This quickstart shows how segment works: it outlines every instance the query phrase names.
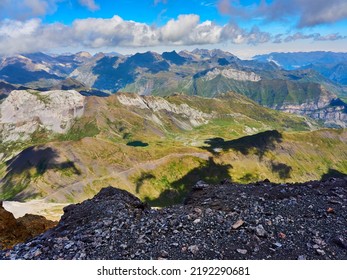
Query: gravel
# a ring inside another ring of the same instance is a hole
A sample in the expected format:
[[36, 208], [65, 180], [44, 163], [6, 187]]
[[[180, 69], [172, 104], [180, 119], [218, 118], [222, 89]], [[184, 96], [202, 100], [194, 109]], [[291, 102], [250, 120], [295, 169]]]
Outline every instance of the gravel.
[[193, 188], [183, 204], [161, 209], [153, 209], [126, 191], [110, 187], [104, 189], [92, 199], [65, 208], [63, 217], [56, 227], [24, 243], [16, 245], [12, 250], [0, 251], [0, 259], [136, 259], [292, 259], [297, 260], [324, 259], [347, 259], [347, 179], [333, 178], [323, 182], [319, 181], [280, 185], [266, 181], [247, 185], [243, 185], [224, 182], [220, 185], [209, 185], [200, 181], [200, 188]]

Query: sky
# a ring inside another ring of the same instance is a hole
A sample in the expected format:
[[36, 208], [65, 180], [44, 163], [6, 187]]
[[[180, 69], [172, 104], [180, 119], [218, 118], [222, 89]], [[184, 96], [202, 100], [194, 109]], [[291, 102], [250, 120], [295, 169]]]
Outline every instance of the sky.
[[218, 48], [229, 51], [242, 58], [251, 58], [253, 55], [274, 52], [315, 51], [324, 51], [347, 52], [347, 0], [341, 0], [221, 0], [0, 0], [0, 55], [2, 56], [34, 52], [59, 53], [86, 51], [93, 53], [102, 52], [117, 52], [125, 54], [149, 51], [161, 52], [166, 51], [201, 48]]

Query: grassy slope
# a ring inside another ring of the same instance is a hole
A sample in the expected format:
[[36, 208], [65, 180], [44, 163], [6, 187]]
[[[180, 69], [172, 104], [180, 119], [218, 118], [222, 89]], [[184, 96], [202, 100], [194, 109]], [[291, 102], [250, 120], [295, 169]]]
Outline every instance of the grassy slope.
[[[324, 174], [335, 171], [347, 173], [345, 159], [347, 155], [346, 130], [326, 130], [310, 131], [310, 126], [315, 126], [315, 122], [309, 122], [303, 118], [282, 113], [264, 108], [237, 94], [230, 94], [221, 99], [209, 99], [179, 95], [167, 97], [166, 100], [174, 104], [185, 104], [209, 114], [214, 113], [216, 117], [208, 123], [190, 130], [181, 130], [172, 120], [172, 116], [162, 111], [155, 113], [164, 125], [159, 125], [151, 119], [152, 111], [121, 105], [115, 95], [105, 98], [89, 97], [85, 116], [77, 121], [67, 135], [48, 136], [43, 132], [37, 134], [30, 143], [17, 144], [17, 147], [1, 147], [7, 155], [33, 145], [39, 150], [51, 149], [53, 155], [51, 159], [40, 159], [37, 153], [30, 158], [39, 158], [36, 163], [27, 164], [21, 172], [5, 171], [11, 169], [3, 162], [0, 167], [3, 178], [0, 199], [14, 199], [24, 200], [41, 197], [52, 202], [77, 202], [93, 196], [100, 188], [111, 185], [126, 189], [158, 206], [179, 201], [190, 186], [200, 179], [213, 183], [225, 178], [241, 182], [246, 182], [268, 178], [273, 181], [281, 182], [290, 181], [304, 181], [310, 179], [320, 179]], [[126, 144], [132, 141], [141, 141], [149, 145], [145, 147], [133, 147]], [[280, 132], [272, 134], [261, 133], [275, 129]], [[188, 122], [183, 116], [175, 115], [182, 122]], [[213, 138], [223, 138], [222, 144]], [[248, 135], [254, 136], [242, 138]]]

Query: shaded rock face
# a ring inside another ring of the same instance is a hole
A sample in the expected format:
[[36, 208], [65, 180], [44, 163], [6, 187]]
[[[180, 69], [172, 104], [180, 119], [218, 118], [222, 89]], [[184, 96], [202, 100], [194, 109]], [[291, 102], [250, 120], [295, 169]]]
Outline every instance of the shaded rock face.
[[58, 90], [44, 92], [40, 92], [21, 90], [13, 90], [0, 106], [0, 137], [4, 143], [12, 141], [25, 140], [29, 139], [30, 135], [39, 129], [44, 129], [52, 132], [59, 133], [67, 132], [71, 126], [74, 119], [83, 115], [84, 111], [84, 97], [77, 92], [73, 90], [64, 91]]
[[326, 181], [314, 181], [301, 184], [273, 184], [268, 181], [247, 185], [237, 185], [224, 180], [222, 185], [213, 186], [208, 185], [203, 188], [195, 188], [185, 200], [185, 204], [156, 210], [151, 208], [129, 193], [109, 187], [101, 191], [97, 196], [80, 204], [68, 206], [64, 209], [65, 213], [57, 227], [23, 244], [16, 245], [14, 249], [0, 252], [0, 259], [347, 259], [346, 221], [347, 179], [337, 179], [333, 178]]
[[29, 234], [24, 225], [23, 225], [16, 220], [12, 213], [9, 212], [4, 209], [1, 201], [0, 208], [0, 248], [8, 248], [19, 242], [23, 242], [27, 239]]
[[37, 215], [29, 214], [27, 214], [22, 217], [18, 218], [17, 221], [24, 226], [29, 233], [30, 237], [34, 237], [52, 228], [57, 225], [57, 222], [48, 220], [45, 217]]
[[16, 244], [27, 241], [29, 239], [42, 233], [56, 225], [56, 222], [50, 221], [45, 218], [41, 216], [33, 215], [28, 214], [20, 218], [16, 219], [13, 214], [4, 209], [0, 201], [0, 249], [10, 248]]

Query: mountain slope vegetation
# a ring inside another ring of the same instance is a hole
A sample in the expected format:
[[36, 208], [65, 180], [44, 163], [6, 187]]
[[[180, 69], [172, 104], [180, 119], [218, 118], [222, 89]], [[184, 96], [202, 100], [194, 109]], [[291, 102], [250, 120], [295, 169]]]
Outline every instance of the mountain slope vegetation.
[[[345, 130], [323, 129], [314, 121], [308, 118], [287, 114], [262, 107], [244, 96], [231, 92], [219, 98], [209, 98], [181, 95], [173, 95], [166, 97], [143, 96], [127, 93], [121, 93], [104, 98], [92, 96], [86, 97], [83, 115], [75, 120], [67, 132], [58, 134], [43, 128], [31, 134], [31, 140], [2, 143], [0, 152], [1, 166], [0, 199], [24, 201], [34, 199], [43, 199], [47, 202], [78, 202], [91, 197], [106, 185], [114, 185], [131, 192], [157, 206], [179, 202], [193, 184], [200, 180], [215, 184], [222, 178], [243, 183], [267, 179], [278, 182], [306, 181], [312, 179], [318, 179], [332, 172], [343, 174], [347, 173], [346, 158], [347, 135]], [[61, 91], [61, 96], [70, 93]]]

